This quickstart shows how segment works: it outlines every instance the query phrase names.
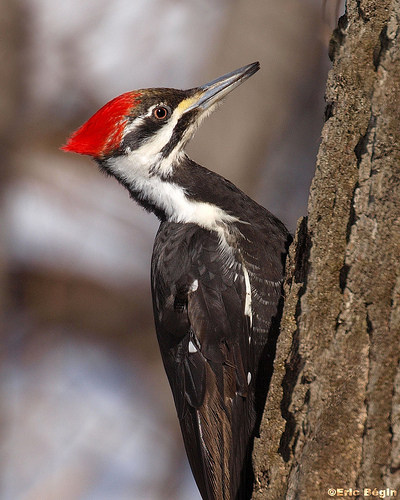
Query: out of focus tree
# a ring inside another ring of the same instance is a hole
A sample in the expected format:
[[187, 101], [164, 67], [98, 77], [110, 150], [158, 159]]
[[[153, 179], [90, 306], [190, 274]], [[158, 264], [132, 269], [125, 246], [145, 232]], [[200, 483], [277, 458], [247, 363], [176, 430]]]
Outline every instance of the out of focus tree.
[[3, 325], [6, 295], [6, 283], [7, 279], [6, 266], [6, 233], [4, 215], [3, 196], [8, 178], [10, 164], [10, 151], [14, 143], [17, 126], [17, 112], [20, 94], [20, 68], [18, 55], [23, 37], [22, 28], [19, 18], [20, 11], [16, 2], [0, 2], [0, 9], [0, 111], [0, 162], [1, 166], [0, 171], [0, 329]]

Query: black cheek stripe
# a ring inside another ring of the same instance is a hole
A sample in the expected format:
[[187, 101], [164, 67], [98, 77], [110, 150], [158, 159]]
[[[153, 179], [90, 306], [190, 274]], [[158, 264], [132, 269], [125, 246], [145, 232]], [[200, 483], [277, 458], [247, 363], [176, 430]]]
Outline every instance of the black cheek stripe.
[[146, 142], [152, 137], [155, 136], [164, 124], [164, 123], [159, 121], [155, 121], [149, 117], [146, 117], [143, 123], [137, 128], [131, 132], [126, 135], [123, 140], [121, 146], [122, 151], [129, 147], [131, 151], [137, 150]]
[[196, 116], [195, 110], [186, 113], [179, 119], [173, 131], [171, 138], [167, 144], [163, 147], [161, 151], [161, 155], [163, 158], [167, 158], [178, 144], [181, 140], [185, 132], [189, 127], [195, 120], [195, 114]]

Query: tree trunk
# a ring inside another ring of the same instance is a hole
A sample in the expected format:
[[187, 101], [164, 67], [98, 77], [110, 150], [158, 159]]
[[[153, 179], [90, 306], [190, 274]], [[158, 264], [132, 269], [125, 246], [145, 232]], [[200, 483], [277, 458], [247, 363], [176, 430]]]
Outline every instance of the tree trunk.
[[260, 439], [256, 440], [253, 459], [256, 478], [253, 500], [299, 499], [310, 500], [341, 496], [390, 498], [400, 494], [400, 122], [400, 0], [348, 0], [346, 11], [332, 37], [329, 51], [334, 65], [328, 77], [326, 119], [308, 206], [308, 218], [300, 221], [287, 263], [286, 297], [274, 371], [260, 433]]

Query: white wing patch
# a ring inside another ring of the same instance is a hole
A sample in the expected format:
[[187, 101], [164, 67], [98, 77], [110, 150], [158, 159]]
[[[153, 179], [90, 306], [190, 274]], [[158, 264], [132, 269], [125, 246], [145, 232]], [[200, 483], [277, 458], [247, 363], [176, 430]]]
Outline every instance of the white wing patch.
[[197, 349], [193, 342], [190, 339], [188, 346], [188, 351], [189, 353], [193, 353], [197, 352]]
[[244, 273], [245, 285], [246, 292], [245, 303], [244, 314], [248, 316], [250, 320], [250, 326], [252, 326], [252, 305], [251, 286], [248, 271], [244, 265], [242, 265], [243, 273]]
[[197, 290], [198, 288], [198, 281], [196, 278], [191, 285], [190, 287], [190, 291], [193, 292]]

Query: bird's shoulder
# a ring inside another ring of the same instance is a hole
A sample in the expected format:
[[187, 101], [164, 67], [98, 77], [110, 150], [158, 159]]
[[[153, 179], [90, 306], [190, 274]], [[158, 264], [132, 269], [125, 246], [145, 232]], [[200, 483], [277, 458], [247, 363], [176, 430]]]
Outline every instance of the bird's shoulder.
[[242, 266], [234, 250], [222, 246], [218, 234], [190, 224], [164, 223], [159, 231], [154, 246], [152, 269], [152, 287], [157, 331], [160, 343], [164, 345], [168, 364], [180, 366], [186, 375], [186, 400], [194, 406], [201, 405], [205, 387], [205, 376], [211, 362], [217, 374], [222, 369], [222, 365], [232, 367], [236, 372], [236, 376], [239, 386], [235, 386], [233, 392], [245, 393], [247, 384], [245, 375], [247, 364], [242, 358], [247, 359], [249, 320], [244, 314], [246, 287]]
[[154, 243], [152, 261], [152, 272], [157, 275], [158, 282], [174, 290], [186, 286], [194, 286], [193, 281], [197, 280], [199, 285], [213, 286], [224, 289], [234, 283], [240, 264], [237, 248], [223, 243], [218, 233], [201, 227], [196, 224], [186, 223], [165, 222], [161, 224]]

